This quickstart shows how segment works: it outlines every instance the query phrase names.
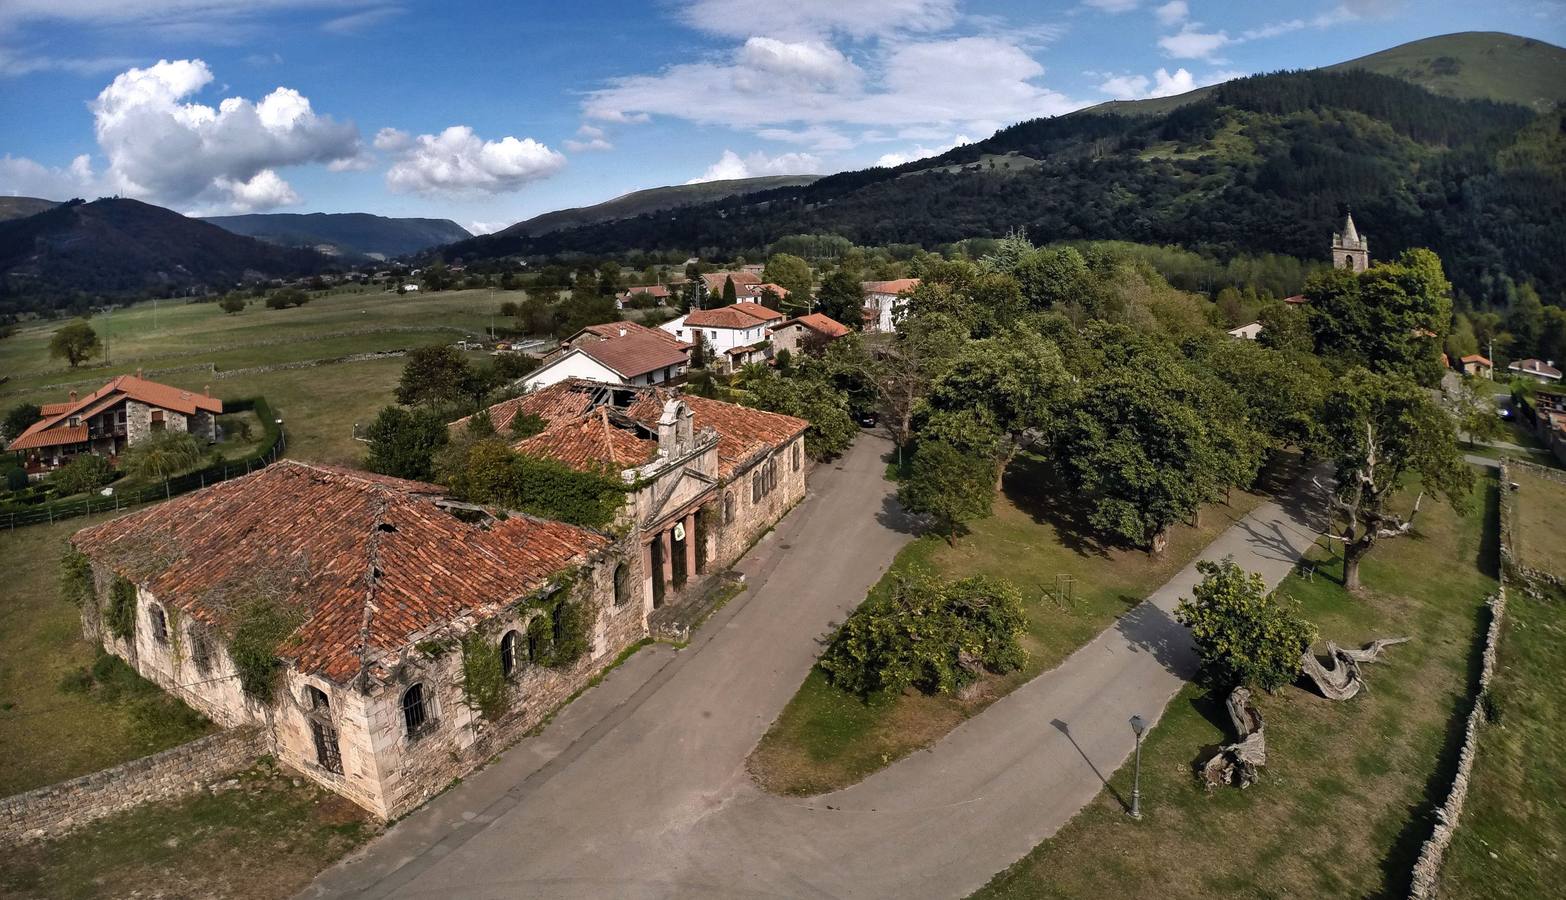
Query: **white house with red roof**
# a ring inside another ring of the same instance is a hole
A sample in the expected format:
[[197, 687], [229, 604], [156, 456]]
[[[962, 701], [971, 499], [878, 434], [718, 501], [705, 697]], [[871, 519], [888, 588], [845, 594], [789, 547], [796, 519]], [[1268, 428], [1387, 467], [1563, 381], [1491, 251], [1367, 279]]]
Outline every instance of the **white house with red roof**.
[[627, 386], [644, 386], [664, 383], [684, 375], [688, 369], [690, 346], [665, 332], [628, 322], [616, 322], [588, 327], [567, 338], [556, 353], [546, 359], [543, 366], [526, 376], [521, 383], [529, 391], [574, 378]]
[[908, 304], [908, 295], [920, 285], [920, 278], [904, 278], [887, 281], [862, 282], [864, 330], [870, 332], [889, 332], [895, 330], [896, 319], [895, 314]]
[[720, 308], [694, 310], [661, 325], [661, 329], [683, 342], [702, 341], [717, 368], [729, 371], [764, 357], [771, 326], [785, 320], [784, 314], [756, 303], [737, 303]]
[[1541, 383], [1552, 384], [1559, 384], [1562, 379], [1562, 371], [1554, 366], [1554, 360], [1544, 361], [1534, 358], [1514, 361], [1508, 366], [1508, 370], [1516, 375], [1530, 378]]
[[81, 398], [73, 391], [65, 402], [42, 405], [42, 418], [8, 443], [6, 450], [24, 454], [24, 466], [32, 473], [54, 468], [85, 452], [113, 459], [130, 446], [159, 431], [186, 432], [208, 442], [218, 439], [215, 417], [223, 412], [222, 401], [207, 395], [142, 379], [139, 375], [120, 375], [95, 391]]

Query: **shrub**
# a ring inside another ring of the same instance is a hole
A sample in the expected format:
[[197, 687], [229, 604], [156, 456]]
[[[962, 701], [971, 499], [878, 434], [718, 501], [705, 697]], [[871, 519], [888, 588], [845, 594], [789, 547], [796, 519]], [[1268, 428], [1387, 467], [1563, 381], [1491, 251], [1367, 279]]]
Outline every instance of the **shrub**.
[[94, 683], [91, 675], [85, 667], [80, 667], [67, 673], [62, 677], [58, 685], [60, 691], [69, 694], [85, 694], [90, 691]]
[[194, 436], [183, 432], [164, 431], [155, 433], [127, 449], [122, 458], [121, 465], [127, 473], [143, 479], [160, 481], [196, 467], [202, 460], [202, 448]]
[[67, 602], [78, 607], [85, 601], [94, 597], [94, 581], [89, 557], [69, 546], [60, 560], [60, 586], [61, 598]]
[[496, 721], [506, 712], [509, 705], [509, 693], [504, 674], [498, 645], [483, 634], [475, 633], [465, 637], [461, 642], [462, 660], [461, 685], [466, 705], [491, 721]]
[[1227, 695], [1234, 687], [1243, 686], [1273, 691], [1293, 681], [1300, 672], [1302, 655], [1315, 638], [1315, 628], [1300, 616], [1297, 604], [1290, 598], [1267, 592], [1260, 575], [1244, 571], [1229, 558], [1220, 563], [1198, 562], [1198, 572], [1204, 576], [1189, 598], [1182, 600], [1176, 609], [1176, 619], [1191, 630], [1200, 664], [1196, 681], [1215, 695]]
[[17, 467], [6, 470], [5, 479], [7, 489], [13, 491], [22, 491], [28, 488], [30, 480], [24, 468]]
[[83, 453], [53, 473], [49, 478], [61, 496], [65, 496], [93, 491], [109, 483], [114, 477], [114, 469], [107, 460], [95, 454]]
[[1020, 667], [1026, 658], [1019, 639], [1026, 627], [1020, 592], [1007, 582], [980, 576], [945, 583], [917, 574], [896, 577], [888, 593], [870, 598], [853, 613], [834, 636], [818, 664], [833, 685], [867, 699], [894, 697], [910, 686], [928, 694], [951, 692], [973, 682], [983, 669], [1000, 674]]

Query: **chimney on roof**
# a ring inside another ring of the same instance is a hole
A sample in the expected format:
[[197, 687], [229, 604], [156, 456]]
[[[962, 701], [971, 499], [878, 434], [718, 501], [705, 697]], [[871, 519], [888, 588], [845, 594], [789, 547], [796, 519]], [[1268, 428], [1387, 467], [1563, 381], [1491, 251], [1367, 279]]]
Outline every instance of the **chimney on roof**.
[[672, 398], [665, 402], [658, 424], [658, 445], [660, 454], [667, 458], [671, 458], [689, 450], [693, 444], [692, 433], [693, 414], [683, 401]]
[[74, 403], [77, 399], [77, 391], [73, 389], [69, 391], [68, 396], [69, 401]]
[[141, 367], [138, 367], [135, 373], [135, 378], [142, 379], [143, 371]]
[[627, 335], [627, 329], [623, 326], [618, 326], [618, 332], [619, 336], [623, 337]]
[[210, 396], [210, 384], [204, 384], [202, 392], [203, 396]]

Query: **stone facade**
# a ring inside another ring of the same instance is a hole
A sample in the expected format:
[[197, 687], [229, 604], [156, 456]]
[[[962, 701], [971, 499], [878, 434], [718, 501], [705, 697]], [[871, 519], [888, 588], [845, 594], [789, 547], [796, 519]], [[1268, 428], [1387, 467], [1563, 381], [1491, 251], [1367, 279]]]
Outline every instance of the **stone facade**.
[[725, 567], [737, 560], [779, 520], [805, 496], [809, 462], [804, 453], [804, 438], [801, 434], [787, 444], [755, 460], [749, 465], [736, 471], [732, 479], [722, 485], [722, 510], [726, 514], [713, 556]]
[[0, 800], [0, 844], [32, 841], [55, 837], [83, 825], [148, 802], [173, 799], [199, 790], [214, 778], [245, 768], [268, 751], [267, 736], [262, 728], [247, 728], [225, 731], [112, 768]]

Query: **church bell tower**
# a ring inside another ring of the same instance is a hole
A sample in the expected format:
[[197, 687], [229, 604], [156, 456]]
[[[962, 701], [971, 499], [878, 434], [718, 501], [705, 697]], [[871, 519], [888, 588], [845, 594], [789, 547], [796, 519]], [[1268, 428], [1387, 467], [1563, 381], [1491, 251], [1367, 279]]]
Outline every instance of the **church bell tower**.
[[1357, 230], [1351, 214], [1347, 214], [1343, 231], [1333, 234], [1332, 259], [1334, 267], [1348, 269], [1356, 273], [1363, 272], [1369, 268], [1370, 262], [1368, 247], [1368, 240], [1360, 235]]

